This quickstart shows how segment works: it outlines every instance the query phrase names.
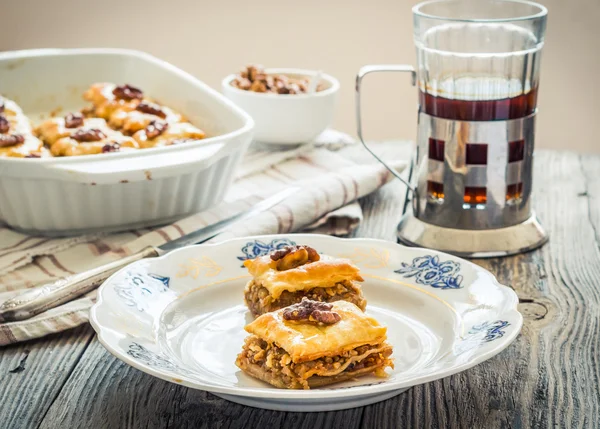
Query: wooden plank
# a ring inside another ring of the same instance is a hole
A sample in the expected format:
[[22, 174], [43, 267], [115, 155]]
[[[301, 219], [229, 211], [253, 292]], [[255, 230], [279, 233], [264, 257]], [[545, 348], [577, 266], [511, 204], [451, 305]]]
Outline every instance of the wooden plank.
[[15, 429], [22, 428], [27, 429], [37, 427], [56, 398], [75, 367], [94, 334], [90, 326], [86, 325], [63, 333], [28, 342], [0, 348], [0, 417], [1, 427]]
[[597, 280], [600, 275], [600, 257], [598, 233], [600, 229], [599, 184], [600, 158], [587, 156], [582, 160], [575, 154], [542, 151], [537, 153], [534, 202], [539, 215], [551, 234], [551, 242], [541, 250], [508, 258], [475, 261], [480, 265], [494, 272], [500, 281], [515, 288], [520, 297], [528, 302], [519, 306], [526, 319], [522, 333], [515, 343], [495, 358], [464, 372], [433, 383], [415, 387], [399, 397], [364, 408], [363, 428], [431, 427], [435, 428], [458, 427], [472, 428], [523, 427], [598, 427], [600, 420], [598, 386], [600, 371], [598, 352], [600, 327], [600, 291]]

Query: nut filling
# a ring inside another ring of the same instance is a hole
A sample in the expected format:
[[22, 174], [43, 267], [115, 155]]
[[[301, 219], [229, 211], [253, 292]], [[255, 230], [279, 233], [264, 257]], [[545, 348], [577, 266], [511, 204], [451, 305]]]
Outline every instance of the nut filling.
[[305, 297], [303, 297], [301, 302], [290, 306], [284, 309], [283, 314], [283, 319], [290, 321], [295, 321], [305, 323], [312, 323], [322, 325], [331, 325], [341, 321], [341, 316], [331, 309], [333, 305], [317, 301], [312, 301]]
[[243, 349], [236, 362], [241, 369], [255, 367], [255, 372], [259, 372], [263, 380], [280, 387], [290, 387], [298, 389], [307, 389], [319, 384], [318, 380], [327, 377], [333, 377], [358, 372], [365, 373], [374, 372], [378, 375], [383, 375], [383, 371], [386, 366], [394, 366], [389, 358], [392, 353], [392, 348], [386, 342], [374, 345], [367, 344], [343, 352], [336, 356], [328, 356], [305, 362], [293, 362], [290, 356], [286, 351], [275, 344], [267, 342], [252, 334], [245, 341]]
[[351, 281], [347, 280], [326, 288], [318, 287], [309, 290], [293, 292], [285, 291], [276, 299], [272, 297], [267, 289], [255, 280], [251, 280], [247, 285], [245, 289], [245, 300], [254, 318], [262, 314], [280, 309], [301, 302], [303, 297], [308, 297], [310, 300], [322, 302], [347, 301], [356, 305], [364, 311], [366, 303], [359, 285]]

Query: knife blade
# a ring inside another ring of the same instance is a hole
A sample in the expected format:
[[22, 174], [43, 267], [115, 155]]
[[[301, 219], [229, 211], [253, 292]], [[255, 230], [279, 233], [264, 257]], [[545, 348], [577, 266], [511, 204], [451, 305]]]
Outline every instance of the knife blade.
[[269, 209], [298, 191], [298, 187], [291, 187], [257, 203], [247, 210], [235, 214], [213, 224], [199, 229], [181, 237], [157, 247], [149, 246], [134, 254], [90, 270], [60, 279], [52, 283], [30, 289], [6, 301], [0, 305], [0, 323], [18, 321], [27, 319], [72, 300], [99, 287], [107, 278], [125, 266], [142, 259], [161, 256], [171, 251], [188, 245], [202, 243], [214, 237], [233, 224], [253, 217]]

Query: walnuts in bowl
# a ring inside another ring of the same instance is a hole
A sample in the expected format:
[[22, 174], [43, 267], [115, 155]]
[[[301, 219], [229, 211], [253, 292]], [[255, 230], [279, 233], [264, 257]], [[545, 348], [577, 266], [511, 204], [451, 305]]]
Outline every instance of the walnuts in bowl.
[[[263, 93], [286, 94], [298, 94], [307, 93], [310, 79], [307, 77], [293, 77], [281, 74], [267, 74], [262, 66], [258, 65], [248, 65], [243, 68], [231, 83], [231, 85], [240, 89], [255, 92]], [[321, 91], [325, 89], [323, 83], [319, 83], [315, 91]]]

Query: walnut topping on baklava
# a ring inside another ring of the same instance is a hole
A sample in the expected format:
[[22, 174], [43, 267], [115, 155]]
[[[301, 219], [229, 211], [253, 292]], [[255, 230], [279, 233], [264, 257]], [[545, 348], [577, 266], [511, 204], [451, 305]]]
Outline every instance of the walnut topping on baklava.
[[163, 119], [166, 119], [166, 114], [158, 104], [145, 101], [141, 101], [136, 107], [136, 110], [145, 113], [157, 116]]
[[342, 320], [339, 314], [332, 310], [333, 305], [317, 301], [312, 301], [305, 297], [303, 297], [300, 303], [284, 308], [282, 315], [284, 320], [301, 322], [304, 323], [314, 323], [322, 325], [332, 325]]
[[5, 134], [9, 132], [10, 128], [10, 123], [1, 113], [0, 116], [0, 134]]
[[143, 92], [139, 89], [131, 85], [125, 84], [126, 85], [121, 85], [114, 88], [112, 92], [115, 97], [119, 99], [127, 100], [128, 101], [136, 99], [142, 100], [143, 96]]
[[82, 113], [76, 112], [78, 113], [70, 113], [66, 115], [64, 119], [65, 127], [68, 128], [76, 128], [80, 127], [84, 125], [84, 117]]
[[99, 141], [107, 137], [101, 130], [94, 128], [90, 129], [81, 129], [72, 134], [71, 138], [79, 142], [94, 142]]
[[318, 254], [316, 250], [308, 246], [290, 246], [252, 260], [248, 260], [243, 263], [254, 278], [245, 287], [245, 301], [252, 313], [256, 317], [268, 312], [299, 303], [306, 297], [313, 301], [330, 302], [341, 300], [352, 302], [363, 310], [366, 305], [359, 282], [363, 281], [358, 268], [349, 261]]
[[160, 121], [153, 121], [146, 127], [145, 132], [148, 139], [153, 139], [159, 136], [165, 132], [168, 127], [168, 123]]
[[0, 147], [6, 147], [13, 146], [19, 144], [24, 143], [25, 139], [23, 135], [17, 134], [0, 134]]
[[317, 251], [311, 247], [303, 245], [298, 245], [294, 246], [287, 246], [281, 249], [275, 251], [270, 254], [270, 259], [277, 262], [277, 270], [282, 271], [298, 267], [307, 263], [319, 261], [320, 257]]
[[374, 319], [366, 315], [354, 304], [342, 300], [331, 304], [331, 312], [340, 316], [336, 323], [326, 325], [286, 320], [283, 315], [287, 309], [264, 314], [245, 327], [246, 331], [251, 334], [245, 341], [242, 352], [237, 356], [236, 365], [247, 374], [280, 388], [303, 389], [318, 387], [368, 374], [385, 376], [385, 367], [394, 367], [391, 358], [392, 348], [386, 341], [386, 328], [382, 326]]

